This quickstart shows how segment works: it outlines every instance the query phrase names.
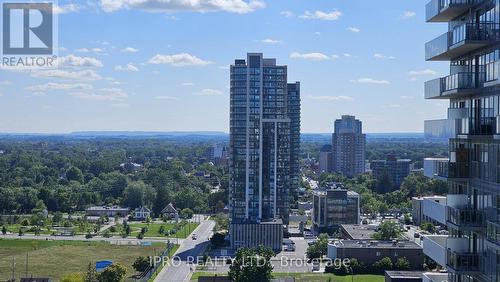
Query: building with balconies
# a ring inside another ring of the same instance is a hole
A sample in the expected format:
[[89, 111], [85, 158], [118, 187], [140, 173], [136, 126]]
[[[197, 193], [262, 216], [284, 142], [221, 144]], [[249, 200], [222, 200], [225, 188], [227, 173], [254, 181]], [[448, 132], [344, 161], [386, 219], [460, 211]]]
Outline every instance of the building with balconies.
[[[500, 281], [500, 230], [499, 226], [500, 186], [500, 89], [499, 71], [500, 50], [500, 0], [431, 0], [426, 7], [426, 18], [428, 22], [443, 22], [448, 24], [448, 31], [425, 45], [425, 58], [429, 61], [450, 61], [450, 75], [425, 82], [425, 99], [448, 99], [450, 104], [447, 116], [449, 123], [454, 126], [454, 135], [449, 142], [449, 160], [447, 180], [449, 189], [447, 197], [446, 222], [450, 234], [441, 248], [441, 261], [449, 272], [448, 281], [459, 282], [485, 282]], [[427, 248], [424, 240], [424, 253]], [[436, 250], [435, 243], [432, 249]]]

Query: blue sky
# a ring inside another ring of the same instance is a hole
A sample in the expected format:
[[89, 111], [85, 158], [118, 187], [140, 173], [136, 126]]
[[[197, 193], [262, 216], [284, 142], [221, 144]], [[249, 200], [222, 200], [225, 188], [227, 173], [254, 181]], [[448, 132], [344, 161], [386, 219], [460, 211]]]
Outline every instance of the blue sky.
[[20, 72], [0, 70], [0, 132], [65, 132], [85, 130], [131, 130], [180, 131], [203, 130], [229, 131], [229, 65], [236, 58], [245, 58], [247, 52], [263, 52], [266, 57], [276, 57], [279, 64], [287, 64], [289, 81], [302, 81], [302, 132], [332, 132], [333, 120], [344, 114], [354, 114], [364, 121], [364, 132], [423, 132], [423, 120], [445, 118], [447, 103], [443, 101], [427, 101], [423, 99], [423, 82], [446, 74], [447, 63], [424, 62], [424, 44], [447, 30], [443, 24], [425, 24], [425, 0], [266, 0], [262, 1], [216, 0], [103, 0], [99, 1], [59, 1], [59, 52], [61, 68], [52, 71]]

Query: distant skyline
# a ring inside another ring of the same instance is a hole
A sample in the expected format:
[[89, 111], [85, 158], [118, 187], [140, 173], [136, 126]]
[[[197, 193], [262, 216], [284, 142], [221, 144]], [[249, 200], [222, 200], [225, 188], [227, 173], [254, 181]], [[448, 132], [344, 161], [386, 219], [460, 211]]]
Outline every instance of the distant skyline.
[[262, 52], [268, 57], [277, 58], [277, 63], [288, 65], [288, 81], [300, 81], [302, 89], [302, 133], [332, 133], [334, 120], [345, 114], [356, 115], [362, 122], [366, 133], [422, 132], [424, 119], [444, 118], [448, 101], [423, 100], [423, 82], [447, 74], [448, 63], [429, 63], [424, 61], [424, 43], [443, 33], [443, 24], [424, 24], [425, 0], [349, 0], [314, 1], [310, 0], [273, 1], [233, 0], [187, 2], [179, 0], [162, 1], [144, 0], [60, 1], [56, 10], [59, 15], [59, 52], [62, 68], [50, 71], [19, 72], [0, 70], [0, 132], [61, 133], [80, 131], [229, 131], [229, 65], [236, 58], [245, 58], [247, 52]]

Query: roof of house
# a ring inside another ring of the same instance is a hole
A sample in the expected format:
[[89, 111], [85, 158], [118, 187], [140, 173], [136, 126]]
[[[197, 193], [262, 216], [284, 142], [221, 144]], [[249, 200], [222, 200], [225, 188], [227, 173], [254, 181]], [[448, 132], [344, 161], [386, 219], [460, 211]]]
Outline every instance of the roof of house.
[[160, 212], [163, 213], [178, 213], [178, 212], [175, 208], [172, 203], [170, 203]]
[[86, 211], [105, 211], [109, 210], [114, 211], [126, 211], [130, 210], [128, 208], [124, 208], [117, 206], [108, 207], [106, 206], [93, 206], [88, 208], [87, 207]]
[[135, 212], [151, 212], [151, 210], [146, 207], [142, 206], [143, 207], [137, 208], [136, 207]]

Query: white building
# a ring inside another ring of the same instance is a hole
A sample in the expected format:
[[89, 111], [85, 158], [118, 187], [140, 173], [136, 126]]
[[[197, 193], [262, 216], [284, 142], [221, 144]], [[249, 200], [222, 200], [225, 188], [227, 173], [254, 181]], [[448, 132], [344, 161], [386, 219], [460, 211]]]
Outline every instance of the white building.
[[434, 157], [430, 158], [424, 158], [423, 167], [424, 165], [424, 175], [430, 178], [440, 179], [441, 180], [445, 180], [447, 175], [448, 166], [449, 160], [449, 158], [439, 157]]
[[447, 196], [429, 196], [425, 197], [412, 197], [412, 216], [414, 225], [419, 225], [424, 221], [432, 223], [438, 225], [446, 225], [447, 215]]

